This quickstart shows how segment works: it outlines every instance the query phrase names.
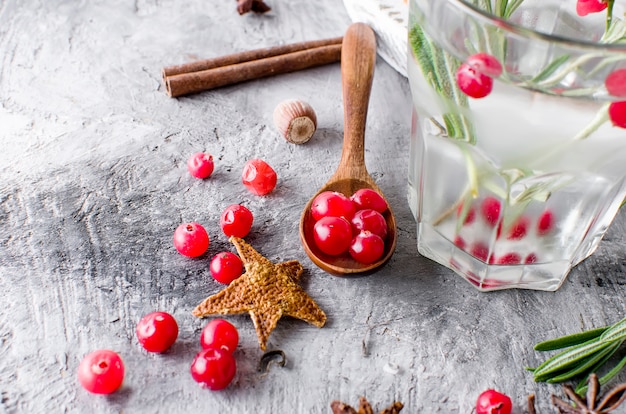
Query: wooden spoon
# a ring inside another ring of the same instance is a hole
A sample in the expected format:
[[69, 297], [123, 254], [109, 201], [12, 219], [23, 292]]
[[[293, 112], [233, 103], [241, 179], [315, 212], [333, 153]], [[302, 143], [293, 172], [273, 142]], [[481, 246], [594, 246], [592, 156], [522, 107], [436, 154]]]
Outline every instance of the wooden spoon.
[[381, 258], [373, 264], [363, 264], [356, 261], [347, 253], [339, 256], [327, 255], [318, 249], [313, 238], [313, 229], [315, 221], [311, 213], [311, 205], [317, 195], [325, 191], [337, 191], [349, 197], [359, 189], [368, 188], [377, 192], [384, 198], [382, 192], [367, 171], [365, 164], [364, 149], [364, 140], [366, 120], [376, 57], [376, 39], [373, 31], [368, 25], [361, 23], [354, 23], [347, 30], [342, 43], [341, 66], [343, 99], [344, 103], [344, 137], [341, 160], [337, 170], [322, 188], [308, 202], [301, 216], [299, 229], [301, 241], [306, 252], [312, 261], [323, 270], [338, 276], [371, 272], [385, 263], [392, 255], [396, 246], [397, 236], [395, 217], [390, 207], [383, 215], [388, 225], [388, 234], [385, 240], [385, 249]]

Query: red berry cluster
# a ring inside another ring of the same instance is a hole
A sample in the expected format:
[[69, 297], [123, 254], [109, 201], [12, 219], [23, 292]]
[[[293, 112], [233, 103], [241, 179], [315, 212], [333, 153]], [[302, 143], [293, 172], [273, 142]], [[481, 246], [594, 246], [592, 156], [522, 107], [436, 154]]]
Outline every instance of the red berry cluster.
[[[206, 230], [199, 222], [182, 223], [174, 232], [174, 245], [178, 252], [186, 257], [197, 258], [206, 253], [210, 244], [210, 238]], [[252, 159], [245, 163], [242, 173], [242, 182], [249, 191], [256, 195], [267, 195], [275, 188], [277, 181], [277, 174], [266, 162], [260, 159]], [[220, 217], [220, 226], [223, 233], [228, 237], [233, 236], [243, 238], [250, 232], [254, 219], [253, 213], [246, 207], [240, 204], [233, 204], [226, 207]], [[212, 257], [210, 267], [211, 273], [215, 280], [224, 284], [228, 284], [241, 275], [243, 270], [243, 265], [239, 257], [229, 252], [221, 252]], [[202, 179], [210, 177], [214, 169], [213, 157], [209, 154], [203, 153], [195, 153], [189, 159], [187, 164], [190, 175]]]
[[385, 242], [388, 230], [386, 221], [382, 214], [388, 209], [387, 203], [380, 194], [370, 189], [360, 189], [350, 197], [338, 192], [326, 191], [315, 197], [311, 206], [311, 213], [315, 221], [313, 232], [315, 244], [323, 253], [333, 256], [341, 255], [348, 252], [353, 259], [364, 264], [370, 264], [381, 258], [384, 252]]
[[491, 93], [493, 86], [493, 79], [501, 75], [503, 70], [500, 62], [492, 55], [485, 53], [478, 53], [468, 57], [465, 62], [460, 65], [456, 73], [456, 81], [460, 90], [467, 95], [473, 98], [483, 98]]
[[[503, 230], [502, 205], [500, 200], [492, 196], [488, 196], [482, 200], [478, 206], [471, 205], [467, 211], [461, 203], [457, 210], [457, 217], [462, 221], [461, 228], [469, 226], [479, 221], [476, 225], [481, 225], [496, 231], [496, 239], [505, 239], [511, 241], [519, 241], [528, 236], [533, 229], [532, 219], [527, 215], [523, 214], [516, 218], [514, 222], [509, 225], [507, 229]], [[461, 236], [457, 235], [454, 240], [454, 244], [485, 263], [504, 265], [531, 264], [536, 263], [538, 258], [535, 252], [527, 253], [523, 258], [519, 252], [513, 251], [507, 252], [497, 256], [491, 252], [488, 245], [485, 241], [477, 240], [470, 244]], [[538, 216], [534, 225], [534, 234], [541, 237], [546, 235], [554, 229], [554, 213], [547, 208]]]
[[[174, 234], [174, 245], [179, 252], [185, 256], [194, 258], [203, 255], [207, 250], [210, 243], [208, 234], [202, 225], [198, 223], [184, 223], [177, 228]], [[223, 212], [220, 219], [220, 225], [223, 233], [228, 237], [233, 236], [241, 238], [245, 237], [251, 229], [254, 218], [253, 213], [243, 205], [234, 204], [227, 207]], [[215, 280], [224, 284], [229, 284], [241, 275], [243, 270], [243, 264], [240, 258], [231, 252], [221, 252], [213, 256], [210, 265], [210, 271]]]
[[[235, 327], [226, 321], [216, 318], [204, 328], [201, 335], [201, 345], [203, 350], [198, 353], [191, 364], [191, 376], [204, 387], [214, 390], [224, 389], [232, 380], [236, 371], [236, 363], [232, 354], [238, 343], [238, 333]], [[122, 384], [125, 372], [123, 361], [118, 353], [107, 349], [95, 351], [85, 356], [79, 365], [78, 380], [87, 391], [98, 394], [109, 394], [116, 391]], [[162, 353], [169, 349], [178, 337], [178, 324], [171, 314], [163, 312], [153, 312], [141, 318], [136, 327], [136, 333], [139, 343], [149, 352]], [[208, 250], [210, 243], [209, 235], [203, 226], [196, 222], [182, 223], [175, 231], [173, 239], [175, 247], [180, 254], [193, 258], [201, 256]], [[265, 195], [273, 191], [277, 182], [276, 172], [262, 159], [252, 159], [245, 164], [242, 173], [242, 183], [254, 195]], [[254, 218], [252, 212], [243, 205], [234, 204], [225, 208], [220, 218], [220, 227], [226, 236], [245, 237], [251, 229]], [[238, 256], [230, 252], [220, 252], [213, 257], [210, 264], [210, 271], [215, 280], [221, 283], [229, 284], [243, 273], [243, 263]], [[213, 156], [205, 153], [195, 153], [187, 161], [188, 172], [194, 177], [201, 179], [209, 178], [214, 170]]]
[[[256, 195], [265, 195], [270, 193], [275, 187], [277, 183], [277, 174], [267, 162], [258, 158], [247, 161], [244, 166], [242, 173], [242, 182], [249, 191]], [[201, 179], [205, 179], [210, 177], [214, 170], [214, 161], [212, 155], [207, 153], [198, 152], [191, 155], [187, 162], [188, 171], [194, 177]]]
[[202, 349], [195, 357], [190, 368], [191, 374], [195, 381], [199, 383], [203, 388], [207, 388], [211, 390], [220, 390], [225, 388], [230, 384], [236, 373], [236, 363], [233, 353], [238, 345], [239, 337], [237, 329], [228, 321], [221, 319], [212, 319], [204, 328], [201, 333], [200, 342]]
[[[236, 370], [236, 364], [233, 354], [238, 344], [238, 331], [233, 325], [223, 319], [214, 319], [203, 328], [200, 338], [202, 350], [195, 356], [190, 369], [193, 379], [204, 387], [214, 390], [219, 390], [227, 387], [235, 376]], [[99, 394], [109, 394], [115, 392], [122, 384], [125, 372], [123, 361], [118, 353], [110, 350], [97, 350], [85, 356], [79, 365], [78, 372], [78, 379], [83, 388], [92, 393]], [[165, 312], [153, 312], [144, 316], [136, 325], [136, 334], [139, 343], [147, 352], [162, 353], [168, 350], [174, 343], [178, 336], [178, 324], [173, 316]]]

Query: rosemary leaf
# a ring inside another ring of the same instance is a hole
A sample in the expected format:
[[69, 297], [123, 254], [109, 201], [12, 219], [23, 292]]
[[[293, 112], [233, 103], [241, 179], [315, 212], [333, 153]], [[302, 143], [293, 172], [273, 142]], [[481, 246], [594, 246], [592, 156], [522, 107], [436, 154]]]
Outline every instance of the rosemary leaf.
[[545, 382], [552, 383], [558, 383], [563, 382], [583, 374], [590, 374], [595, 366], [600, 362], [608, 360], [620, 346], [622, 342], [616, 342], [597, 352], [572, 369], [566, 372], [549, 378]]
[[532, 87], [532, 84], [540, 82], [556, 72], [556, 70], [568, 60], [570, 59], [570, 55], [563, 55], [556, 59], [548, 65], [538, 74], [528, 82]]
[[555, 374], [563, 371], [563, 370], [571, 368], [579, 364], [587, 358], [597, 352], [602, 350], [610, 345], [610, 342], [603, 342], [598, 339], [594, 339], [567, 349], [548, 359], [534, 370], [535, 381], [541, 382], [544, 379], [551, 374]]
[[508, 6], [506, 10], [505, 15], [501, 16], [508, 20], [518, 7], [522, 4], [524, 0], [513, 0]]
[[614, 341], [618, 340], [622, 341], [626, 339], [626, 318], [624, 318], [611, 326], [601, 335], [600, 340], [605, 341]]
[[462, 140], [471, 143], [476, 142], [473, 126], [466, 116], [458, 113], [458, 108], [468, 108], [468, 97], [458, 89], [455, 80], [455, 72], [461, 64], [456, 58], [436, 47], [426, 35], [420, 26], [416, 24], [412, 28], [409, 34], [409, 39], [418, 63], [425, 78], [441, 98], [448, 109], [447, 113], [443, 114], [443, 119], [448, 137]]
[[508, 0], [496, 0], [495, 4], [495, 8], [496, 14], [499, 17], [503, 17], [505, 14], [508, 2]]
[[576, 135], [574, 139], [579, 140], [585, 139], [591, 135], [594, 132], [603, 124], [609, 120], [609, 115], [608, 110], [611, 103], [607, 103], [599, 109], [594, 118], [585, 128]]
[[547, 351], [566, 348], [572, 346], [580, 344], [587, 341], [598, 337], [610, 327], [605, 325], [605, 327], [597, 328], [549, 340], [543, 341], [538, 343], [533, 347], [537, 351]]
[[[618, 364], [617, 364], [609, 371], [599, 379], [600, 385], [604, 385], [617, 375], [626, 365], [626, 356], [624, 356]], [[575, 392], [580, 395], [584, 395], [587, 391], [588, 387], [587, 382], [587, 378], [583, 378], [580, 383], [576, 386]]]

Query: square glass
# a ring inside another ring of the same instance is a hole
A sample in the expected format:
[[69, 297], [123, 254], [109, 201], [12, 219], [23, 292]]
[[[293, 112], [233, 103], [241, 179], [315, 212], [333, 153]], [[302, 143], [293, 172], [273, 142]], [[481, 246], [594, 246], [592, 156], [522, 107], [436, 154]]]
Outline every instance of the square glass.
[[517, 288], [557, 291], [572, 268], [594, 252], [626, 196], [626, 29], [624, 3], [595, 0], [410, 0], [408, 73], [413, 100], [413, 114], [409, 167], [409, 202], [418, 224], [418, 249], [421, 254], [455, 271], [481, 291]]

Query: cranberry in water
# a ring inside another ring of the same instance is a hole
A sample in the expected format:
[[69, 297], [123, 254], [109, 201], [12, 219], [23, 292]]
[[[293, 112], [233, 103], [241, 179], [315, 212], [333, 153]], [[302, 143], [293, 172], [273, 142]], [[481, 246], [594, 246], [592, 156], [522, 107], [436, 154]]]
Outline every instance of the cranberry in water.
[[[474, 207], [470, 207], [467, 212], [463, 222], [463, 225], [470, 225], [475, 220], [476, 212], [475, 208]], [[457, 217], [461, 217], [463, 213], [464, 209], [464, 205], [460, 204], [457, 209]]]
[[551, 210], [545, 210], [539, 217], [537, 224], [537, 233], [542, 236], [547, 234], [553, 229], [554, 225], [554, 216]]
[[472, 245], [472, 246], [470, 250], [470, 254], [480, 260], [486, 263], [489, 256], [489, 247], [485, 244], [481, 242], [477, 242]]
[[524, 263], [527, 264], [533, 264], [537, 262], [538, 258], [536, 254], [534, 253], [529, 253], [524, 260]]
[[499, 219], [501, 210], [501, 202], [497, 198], [493, 197], [486, 197], [483, 201], [481, 205], [481, 212], [482, 216], [487, 223], [492, 226], [495, 226]]
[[490, 77], [497, 77], [501, 75], [503, 70], [502, 66], [498, 60], [493, 56], [489, 54], [485, 53], [478, 53], [468, 57], [465, 63], [477, 70], [480, 73], [486, 75]]
[[520, 216], [512, 225], [508, 232], [507, 239], [512, 240], [519, 240], [525, 237], [527, 233], [530, 224], [530, 220], [525, 216]]
[[144, 316], [138, 323], [136, 327], [136, 333], [139, 343], [149, 352], [153, 352], [160, 353], [165, 351], [171, 347], [177, 338], [179, 330], [175, 318], [171, 315], [165, 312], [153, 312]]
[[509, 252], [511, 253], [506, 253], [506, 254], [495, 259], [495, 263], [497, 264], [508, 265], [520, 264], [521, 262], [521, 258], [519, 254], [514, 252]]
[[608, 114], [609, 112], [609, 117], [611, 121], [614, 126], [622, 128], [626, 128], [626, 101], [621, 101], [619, 102], [613, 102], [609, 105]]
[[476, 99], [485, 97], [491, 93], [493, 86], [493, 78], [482, 73], [467, 63], [462, 63], [457, 71], [456, 76], [457, 85], [462, 92], [471, 97]]
[[614, 96], [618, 97], [622, 97], [626, 96], [626, 69], [620, 69], [613, 72], [606, 77], [605, 81], [605, 85], [608, 93]]
[[453, 242], [454, 244], [455, 245], [461, 249], [464, 250], [466, 246], [466, 242], [465, 241], [462, 237], [457, 235], [454, 240]]
[[97, 350], [85, 356], [79, 364], [78, 373], [78, 379], [83, 388], [92, 393], [97, 394], [110, 394], [116, 391], [121, 386], [124, 376], [124, 366], [121, 358], [116, 352], [109, 350]]
[[602, 0], [578, 0], [576, 8], [577, 14], [580, 16], [585, 16], [591, 13], [595, 13], [600, 12], [604, 10], [608, 7], [608, 3]]

